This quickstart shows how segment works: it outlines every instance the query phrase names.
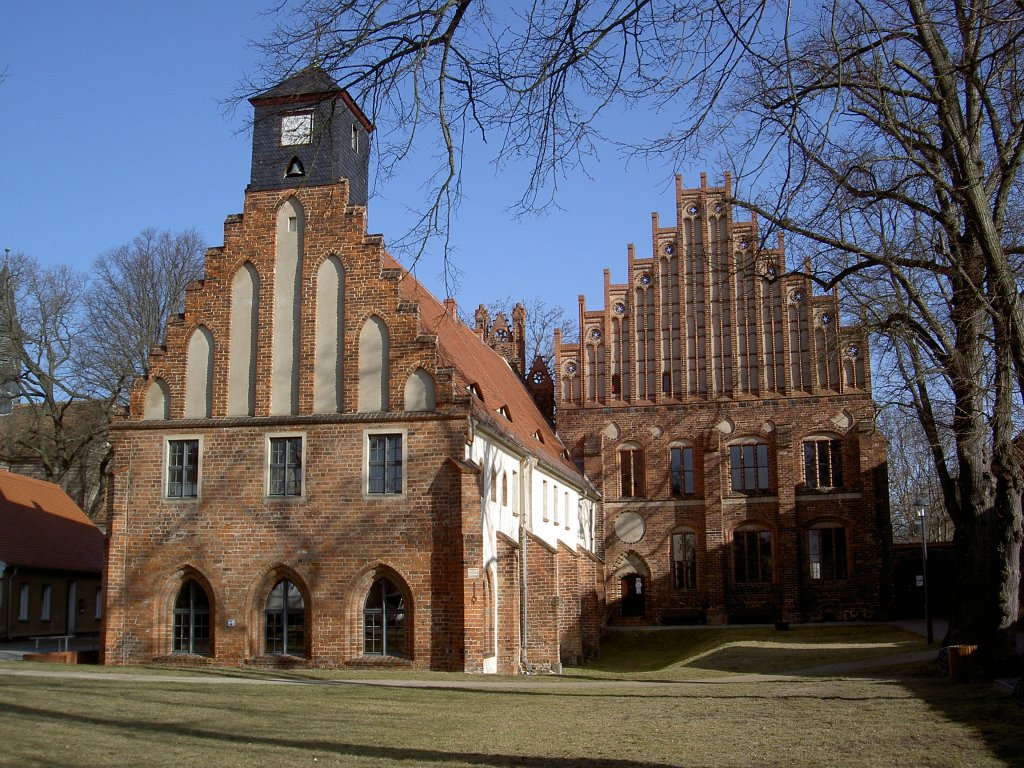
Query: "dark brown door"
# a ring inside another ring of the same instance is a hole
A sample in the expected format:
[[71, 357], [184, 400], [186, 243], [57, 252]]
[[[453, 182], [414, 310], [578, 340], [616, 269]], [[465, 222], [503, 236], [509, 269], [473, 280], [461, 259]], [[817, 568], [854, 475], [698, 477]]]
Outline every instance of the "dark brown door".
[[645, 593], [644, 576], [637, 574], [628, 574], [621, 579], [621, 613], [623, 617], [639, 617], [645, 614]]

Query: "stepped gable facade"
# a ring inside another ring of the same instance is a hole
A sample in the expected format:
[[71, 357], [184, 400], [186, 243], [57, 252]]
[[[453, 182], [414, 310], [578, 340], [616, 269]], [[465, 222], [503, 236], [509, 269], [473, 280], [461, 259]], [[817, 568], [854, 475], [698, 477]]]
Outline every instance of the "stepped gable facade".
[[736, 221], [727, 198], [729, 174], [723, 187], [711, 187], [702, 173], [700, 188], [686, 189], [676, 177], [676, 223], [665, 228], [653, 214], [650, 257], [640, 257], [629, 246], [625, 284], [614, 284], [605, 269], [603, 307], [592, 309], [579, 297], [579, 339], [556, 339], [555, 370], [559, 435], [603, 495], [598, 514], [598, 553], [605, 561], [609, 621], [625, 623], [670, 623], [833, 620], [875, 617], [887, 607], [891, 541], [886, 474], [886, 445], [875, 424], [866, 333], [861, 327], [843, 327], [837, 294], [815, 295], [808, 271], [786, 271], [782, 237], [776, 247], [762, 247], [756, 221]]
[[130, 416], [112, 426], [114, 478], [105, 647], [107, 663], [167, 663], [351, 666], [372, 664], [493, 673], [555, 668], [595, 650], [603, 617], [604, 566], [595, 553], [596, 493], [579, 471], [514, 370], [456, 316], [454, 302], [440, 303], [386, 252], [382, 236], [367, 234], [365, 198], [369, 123], [344, 91], [315, 66], [254, 99], [253, 170], [242, 213], [225, 221], [223, 247], [207, 251], [204, 279], [187, 290], [185, 312], [168, 323], [165, 347], [151, 353], [151, 374], [132, 388]]

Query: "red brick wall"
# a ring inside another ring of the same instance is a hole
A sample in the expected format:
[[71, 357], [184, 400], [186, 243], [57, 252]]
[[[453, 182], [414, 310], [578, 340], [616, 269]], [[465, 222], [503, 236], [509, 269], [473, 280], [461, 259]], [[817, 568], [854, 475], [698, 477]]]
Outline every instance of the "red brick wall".
[[[582, 456], [591, 479], [613, 478], [611, 485], [604, 483], [602, 552], [606, 564], [609, 620], [616, 621], [620, 612], [619, 581], [614, 571], [631, 552], [648, 566], [645, 622], [720, 621], [776, 617], [797, 620], [869, 618], [882, 614], [888, 606], [888, 551], [890, 540], [885, 474], [886, 445], [873, 426], [874, 406], [866, 395], [837, 395], [830, 397], [798, 397], [722, 403], [689, 403], [684, 407], [575, 408], [570, 405], [559, 410], [560, 433], [575, 456]], [[735, 584], [732, 556], [732, 532], [749, 521], [764, 524], [772, 531], [774, 578], [770, 584]], [[809, 575], [806, 531], [810, 523], [827, 519], [846, 525], [849, 577], [839, 582], [813, 581]], [[768, 444], [772, 480], [770, 491], [762, 496], [745, 496], [731, 492], [728, 465], [728, 442], [743, 436], [761, 436]], [[803, 489], [803, 436], [825, 432], [841, 434], [845, 485], [834, 492], [808, 493]], [[698, 533], [698, 587], [692, 591], [674, 587], [671, 572], [671, 532], [684, 525]], [[622, 499], [618, 494], [618, 446], [627, 440], [644, 446], [646, 494], [643, 499]], [[669, 443], [686, 439], [694, 445], [696, 488], [693, 497], [672, 497], [669, 484]], [[615, 519], [626, 510], [641, 515], [645, 524], [643, 539], [627, 544], [615, 536]], [[846, 409], [855, 421], [845, 432], [832, 421]], [[729, 436], [714, 427], [728, 415], [735, 429]], [[604, 430], [613, 423], [619, 438], [609, 438]]]

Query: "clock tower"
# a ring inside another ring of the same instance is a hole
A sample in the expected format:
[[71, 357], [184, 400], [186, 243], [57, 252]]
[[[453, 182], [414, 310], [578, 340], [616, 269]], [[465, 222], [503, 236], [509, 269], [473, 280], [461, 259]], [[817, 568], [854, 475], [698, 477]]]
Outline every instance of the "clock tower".
[[369, 139], [373, 126], [346, 91], [338, 85], [326, 71], [314, 64], [298, 72], [272, 88], [249, 99], [254, 111], [251, 177], [249, 187], [251, 191], [332, 184], [344, 179], [349, 181], [349, 204], [366, 206], [368, 195]]

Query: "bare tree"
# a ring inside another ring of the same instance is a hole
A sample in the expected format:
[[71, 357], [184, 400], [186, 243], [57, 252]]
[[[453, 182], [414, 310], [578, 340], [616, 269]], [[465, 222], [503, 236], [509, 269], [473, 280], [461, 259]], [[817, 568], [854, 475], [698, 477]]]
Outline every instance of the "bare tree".
[[169, 317], [183, 309], [186, 285], [202, 276], [205, 244], [195, 229], [175, 233], [147, 228], [129, 242], [108, 251], [95, 259], [89, 289], [84, 296], [87, 337], [90, 353], [107, 385], [117, 390], [117, 398], [122, 401], [132, 378], [148, 374], [149, 349], [162, 344], [165, 325]]
[[876, 328], [888, 338], [888, 367], [906, 384], [904, 401], [921, 423], [947, 512], [955, 525], [959, 574], [949, 640], [980, 643], [989, 660], [1008, 652], [1019, 601], [1022, 470], [1014, 442], [1024, 384], [1024, 309], [1021, 302], [1021, 162], [1024, 157], [1023, 8], [1016, 0], [842, 0], [818, 7], [763, 0], [699, 0], [687, 4], [648, 0], [535, 0], [497, 9], [472, 1], [359, 4], [350, 0], [304, 0], [286, 4], [285, 22], [263, 46], [272, 77], [315, 59], [362, 99], [383, 131], [382, 166], [387, 173], [412, 150], [435, 142], [440, 151], [420, 234], [444, 234], [457, 193], [468, 134], [496, 140], [495, 162], [526, 160], [530, 170], [518, 210], [545, 208], [564, 173], [585, 173], [585, 162], [600, 144], [603, 113], [642, 104], [664, 116], [657, 135], [617, 137], [640, 154], [661, 159], [706, 156], [708, 146], [721, 146], [738, 182], [734, 203], [760, 216], [766, 237], [781, 228], [813, 253], [815, 276], [825, 288], [843, 281], [850, 299], [860, 299]]
[[97, 375], [83, 351], [85, 347], [82, 305], [85, 277], [66, 266], [44, 267], [23, 254], [13, 254], [6, 263], [10, 281], [0, 303], [0, 327], [7, 329], [17, 371], [17, 396], [24, 402], [3, 419], [0, 446], [7, 460], [26, 460], [42, 478], [61, 485], [90, 515], [97, 515], [102, 504], [102, 477], [108, 451], [106, 439], [113, 396], [107, 387], [97, 385]]
[[8, 286], [0, 294], [0, 329], [9, 329], [7, 347], [15, 362], [16, 394], [21, 402], [0, 425], [0, 451], [10, 463], [23, 463], [25, 469], [61, 485], [94, 520], [104, 512], [104, 480], [110, 455], [107, 431], [114, 410], [124, 402], [130, 380], [147, 372], [149, 348], [160, 344], [167, 318], [183, 308], [186, 284], [202, 274], [204, 246], [196, 232], [169, 233], [147, 229], [127, 244], [98, 257], [92, 275], [80, 274], [66, 266], [46, 267], [20, 253], [8, 258], [4, 267]]

